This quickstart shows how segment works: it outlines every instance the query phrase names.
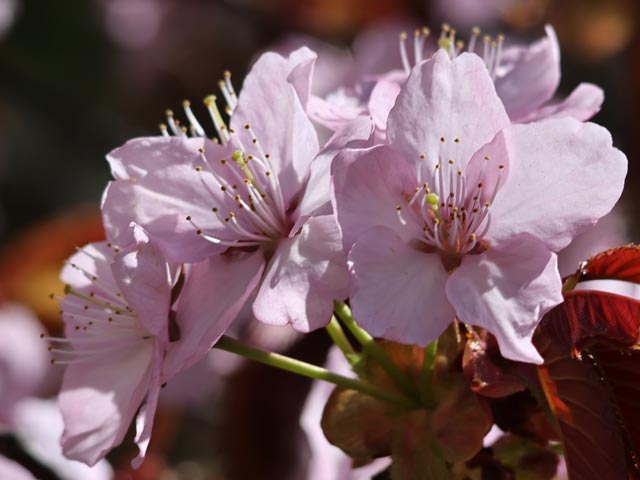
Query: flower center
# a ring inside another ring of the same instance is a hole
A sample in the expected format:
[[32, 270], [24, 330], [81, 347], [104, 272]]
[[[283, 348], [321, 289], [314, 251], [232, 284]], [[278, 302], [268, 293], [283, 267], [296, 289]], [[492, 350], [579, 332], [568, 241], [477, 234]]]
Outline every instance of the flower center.
[[[449, 53], [450, 57], [454, 58], [464, 52], [476, 53], [482, 58], [492, 78], [495, 79], [498, 66], [501, 60], [504, 37], [501, 33], [493, 40], [488, 34], [482, 37], [482, 47], [478, 47], [478, 40], [480, 36], [480, 29], [476, 27], [472, 29], [469, 41], [465, 49], [465, 42], [456, 38], [457, 31], [446, 23], [442, 25], [440, 36], [437, 43], [438, 47], [442, 48]], [[425, 59], [424, 50], [425, 39], [430, 36], [430, 31], [427, 27], [420, 29], [416, 29], [414, 33], [413, 50], [413, 64], [411, 63], [408, 48], [408, 35], [404, 32], [400, 34], [400, 54], [404, 70], [407, 75], [410, 73], [412, 66], [420, 62]]]
[[[200, 225], [200, 219], [195, 219], [190, 215], [185, 218], [196, 228], [196, 233], [212, 243], [232, 247], [250, 247], [258, 245], [270, 244], [288, 234], [292, 224], [288, 218], [287, 209], [278, 177], [272, 165], [271, 155], [265, 152], [248, 123], [241, 132], [237, 132], [226, 123], [217, 105], [216, 95], [208, 95], [204, 101], [217, 135], [214, 141], [223, 145], [231, 144], [238, 147], [229, 158], [212, 161], [206, 157], [204, 149], [199, 150], [201, 163], [195, 170], [200, 173], [201, 180], [212, 196], [211, 212], [216, 216], [218, 223], [226, 226], [224, 234]], [[205, 131], [193, 112], [189, 100], [184, 100], [183, 108], [189, 123], [189, 128], [181, 126], [171, 110], [166, 110], [168, 125], [160, 124], [162, 136], [205, 137]], [[230, 72], [224, 71], [224, 78], [218, 84], [224, 100], [224, 111], [230, 119], [238, 103], [237, 96], [232, 84]]]
[[212, 198], [217, 204], [211, 207], [211, 211], [217, 218], [219, 224], [226, 225], [227, 229], [223, 235], [198, 225], [190, 215], [186, 218], [196, 229], [196, 233], [212, 243], [234, 247], [246, 247], [273, 243], [277, 239], [287, 236], [292, 226], [287, 214], [287, 210], [279, 180], [271, 164], [271, 155], [265, 152], [248, 123], [244, 129], [251, 142], [251, 154], [244, 146], [239, 137], [233, 138], [234, 130], [229, 128], [230, 140], [241, 148], [234, 151], [230, 158], [224, 158], [219, 161], [219, 165], [214, 165], [207, 158], [203, 149], [199, 150], [202, 166], [196, 166], [196, 171], [200, 173], [202, 182], [212, 194]]
[[[47, 350], [52, 353], [51, 364], [67, 365], [102, 359], [107, 362], [109, 357], [122, 351], [134, 347], [142, 342], [153, 341], [153, 337], [141, 326], [137, 319], [136, 314], [127, 304], [115, 285], [111, 285], [110, 281], [99, 278], [74, 263], [69, 265], [79, 272], [92, 283], [87, 292], [78, 291], [69, 285], [65, 285], [65, 297], [57, 299], [62, 302], [62, 313], [67, 329], [67, 337], [58, 337], [41, 334], [41, 338], [51, 343]], [[87, 255], [92, 255], [84, 249], [80, 251]]]
[[422, 184], [417, 185], [414, 193], [407, 196], [406, 205], [398, 205], [395, 210], [402, 225], [407, 223], [405, 209], [416, 214], [422, 226], [423, 235], [419, 240], [430, 250], [436, 250], [444, 257], [459, 257], [477, 250], [490, 225], [490, 209], [500, 188], [504, 169], [504, 164], [498, 164], [486, 155], [477, 169], [472, 169], [467, 166], [466, 171], [458, 167], [453, 159], [438, 162]]

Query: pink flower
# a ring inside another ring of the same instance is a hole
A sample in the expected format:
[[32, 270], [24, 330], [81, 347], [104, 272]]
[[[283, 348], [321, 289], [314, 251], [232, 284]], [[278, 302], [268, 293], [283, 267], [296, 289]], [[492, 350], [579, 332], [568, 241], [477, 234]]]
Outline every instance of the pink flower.
[[[346, 142], [369, 138], [372, 124], [365, 119], [360, 119], [335, 136], [320, 153], [315, 131], [305, 112], [315, 54], [304, 47], [292, 53], [287, 59], [271, 52], [262, 55], [246, 78], [240, 97], [236, 99], [229, 82], [222, 82], [222, 89], [233, 112], [230, 127], [223, 124], [214, 102], [208, 101], [221, 142], [216, 143], [205, 138], [155, 138], [134, 140], [109, 155], [116, 180], [107, 188], [103, 205], [104, 218], [108, 231], [118, 238], [131, 220], [143, 225], [169, 258], [182, 262], [198, 261], [224, 252], [236, 261], [246, 261], [254, 256], [236, 256], [233, 252], [253, 251], [263, 260], [245, 269], [247, 285], [263, 267], [264, 271], [253, 306], [255, 317], [266, 324], [292, 324], [297, 330], [306, 331], [323, 326], [330, 320], [334, 299], [346, 298], [348, 276], [339, 231], [329, 202], [330, 160]], [[228, 294], [224, 289], [211, 289], [211, 296], [223, 298]], [[193, 132], [204, 132], [191, 114]]]
[[[493, 40], [487, 36], [481, 39], [477, 29], [473, 30], [467, 46], [457, 40], [455, 30], [445, 26], [438, 43], [453, 58], [466, 51], [480, 55], [495, 84], [496, 89], [512, 122], [525, 123], [541, 119], [571, 116], [579, 120], [587, 120], [599, 111], [603, 98], [603, 91], [594, 85], [582, 82], [565, 100], [557, 102], [552, 100], [560, 81], [560, 50], [555, 32], [549, 24], [546, 28], [547, 36], [529, 46], [503, 46], [505, 39], [501, 36]], [[372, 115], [378, 136], [384, 139], [388, 115], [402, 86], [410, 72], [412, 64], [417, 64], [434, 53], [434, 48], [427, 43], [428, 30], [421, 31], [417, 30], [411, 43], [405, 33], [400, 36], [400, 55], [404, 70], [393, 70], [381, 75], [363, 77], [351, 87], [339, 89], [323, 97], [312, 96], [308, 109], [312, 117], [326, 127], [336, 130], [359, 115]]]
[[[115, 446], [121, 443], [133, 418], [137, 415], [135, 440], [141, 452], [132, 464], [137, 467], [143, 460], [148, 444], [161, 385], [202, 358], [223, 333], [240, 309], [256, 280], [246, 283], [237, 281], [239, 270], [247, 266], [260, 273], [256, 255], [245, 254], [254, 261], [236, 262], [228, 267], [229, 260], [224, 257], [216, 257], [201, 263], [183, 267], [167, 261], [139, 226], [130, 228], [133, 239], [124, 249], [105, 242], [90, 244], [71, 257], [61, 276], [68, 286], [62, 306], [67, 338], [49, 338], [52, 344], [53, 363], [67, 365], [59, 400], [65, 426], [61, 442], [66, 457], [93, 465]], [[212, 300], [210, 290], [221, 289], [224, 284], [225, 298]]]
[[342, 153], [334, 162], [335, 207], [349, 257], [352, 280], [351, 303], [358, 322], [373, 335], [407, 343], [426, 345], [438, 337], [455, 316], [465, 323], [485, 328], [497, 337], [502, 354], [508, 358], [538, 363], [543, 361], [531, 343], [532, 332], [543, 314], [562, 300], [556, 255], [571, 239], [610, 210], [621, 193], [626, 173], [626, 157], [611, 145], [611, 137], [604, 128], [568, 117], [512, 127], [483, 61], [475, 55], [463, 54], [452, 60], [442, 49], [433, 59], [415, 66], [388, 119], [388, 145]]

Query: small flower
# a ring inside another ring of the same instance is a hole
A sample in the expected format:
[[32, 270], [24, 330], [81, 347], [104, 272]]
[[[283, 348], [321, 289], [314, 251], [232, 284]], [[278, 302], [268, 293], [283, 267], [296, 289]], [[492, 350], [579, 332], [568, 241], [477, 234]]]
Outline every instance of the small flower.
[[374, 335], [402, 342], [426, 345], [439, 336], [453, 318], [485, 328], [497, 337], [502, 354], [508, 358], [532, 362], [542, 361], [531, 342], [533, 330], [544, 313], [563, 300], [555, 253], [566, 246], [573, 237], [607, 213], [620, 195], [626, 172], [626, 157], [611, 145], [611, 137], [604, 128], [568, 117], [512, 127], [485, 65], [476, 55], [462, 54], [453, 59], [441, 49], [432, 60], [416, 65], [390, 114], [387, 130], [389, 144], [340, 154], [334, 162], [335, 207], [349, 257], [352, 280], [351, 304], [360, 324]]
[[[167, 261], [140, 227], [132, 226], [133, 241], [123, 248], [108, 242], [90, 243], [70, 258], [61, 275], [67, 285], [62, 303], [62, 311], [66, 332], [66, 338], [41, 336], [51, 343], [52, 364], [67, 365], [58, 402], [66, 425], [61, 441], [65, 457], [93, 465], [122, 441], [132, 420], [136, 416], [136, 442], [141, 452], [132, 464], [136, 467], [142, 463], [149, 441], [160, 388], [178, 372], [189, 367], [202, 358], [224, 332], [241, 307], [250, 292], [235, 280], [237, 268], [224, 268], [227, 259], [220, 258], [184, 267]], [[209, 288], [219, 288], [223, 283], [227, 288], [225, 301], [211, 302]]]

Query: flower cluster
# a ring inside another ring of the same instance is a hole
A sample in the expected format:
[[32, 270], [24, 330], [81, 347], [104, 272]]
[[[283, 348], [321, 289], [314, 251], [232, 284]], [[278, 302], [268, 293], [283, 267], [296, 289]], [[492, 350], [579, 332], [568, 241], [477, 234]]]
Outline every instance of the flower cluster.
[[[505, 46], [503, 37], [481, 39], [474, 29], [466, 48], [457, 40], [455, 31], [446, 26], [434, 46], [424, 30], [416, 31], [412, 48], [401, 34], [399, 56], [405, 68], [378, 75], [363, 75], [329, 95], [317, 96], [313, 88], [316, 54], [304, 46], [285, 57], [269, 51], [256, 60], [238, 95], [227, 73], [220, 84], [225, 106], [223, 115], [214, 96], [204, 99], [214, 127], [208, 134], [185, 101], [188, 128], [181, 127], [170, 111], [161, 136], [133, 139], [107, 156], [114, 178], [103, 193], [102, 210], [108, 241], [83, 247], [69, 260], [61, 275], [67, 286], [62, 305], [67, 337], [50, 338], [53, 363], [67, 365], [59, 402], [66, 425], [62, 440], [66, 456], [93, 465], [122, 440], [135, 416], [139, 464], [145, 456], [160, 388], [180, 371], [194, 364], [221, 338], [243, 307], [250, 308], [256, 321], [307, 332], [326, 326], [332, 319], [335, 301], [349, 301], [359, 325], [375, 337], [426, 347], [454, 321], [477, 326], [495, 335], [502, 356], [522, 362], [542, 363], [531, 337], [543, 314], [563, 301], [557, 253], [612, 209], [622, 190], [628, 162], [604, 128], [586, 121], [599, 109], [603, 93], [594, 85], [582, 84], [565, 100], [553, 100], [560, 79], [558, 43], [550, 26], [545, 38], [529, 46]], [[333, 135], [320, 143], [318, 129], [328, 127]]]

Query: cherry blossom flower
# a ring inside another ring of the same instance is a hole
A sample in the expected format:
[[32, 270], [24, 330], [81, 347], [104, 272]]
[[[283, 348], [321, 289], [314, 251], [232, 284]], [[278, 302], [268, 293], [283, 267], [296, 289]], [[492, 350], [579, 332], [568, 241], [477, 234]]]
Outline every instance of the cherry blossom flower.
[[[124, 249], [107, 242], [89, 244], [70, 258], [61, 275], [67, 286], [62, 308], [66, 329], [66, 338], [44, 337], [51, 342], [52, 363], [66, 365], [62, 388], [58, 398], [65, 425], [62, 441], [64, 456], [93, 465], [115, 446], [121, 443], [133, 418], [137, 416], [135, 441], [141, 451], [132, 464], [137, 467], [143, 460], [149, 440], [161, 385], [202, 358], [223, 333], [238, 312], [257, 279], [245, 284], [236, 281], [239, 269], [247, 267], [260, 273], [250, 262], [235, 262], [227, 269], [228, 259], [220, 256], [185, 267], [167, 261], [141, 228], [134, 225], [130, 230], [133, 239]], [[224, 286], [226, 297], [212, 301], [209, 291]], [[255, 255], [238, 253], [254, 258], [253, 264], [258, 263]]]
[[[512, 122], [525, 123], [541, 119], [571, 116], [580, 120], [587, 120], [599, 111], [604, 97], [601, 89], [589, 83], [582, 83], [563, 101], [552, 101], [560, 81], [560, 51], [555, 31], [550, 25], [546, 25], [546, 37], [539, 40], [528, 46], [504, 46], [505, 38], [501, 35], [493, 39], [488, 36], [480, 37], [480, 30], [473, 28], [468, 45], [457, 39], [455, 30], [445, 24], [437, 44], [453, 58], [464, 52], [478, 53], [495, 83], [498, 95], [501, 99]], [[434, 49], [427, 41], [431, 33], [428, 29], [416, 30], [411, 43], [406, 33], [400, 34], [400, 56], [403, 66], [403, 70], [393, 70], [374, 76], [365, 76], [348, 88], [342, 87], [324, 96], [311, 96], [309, 110], [314, 120], [335, 131], [359, 115], [372, 115], [378, 136], [384, 140], [388, 115], [395, 102], [396, 98], [410, 71], [413, 64], [417, 64], [433, 55]]]
[[[292, 324], [295, 329], [305, 331], [324, 326], [331, 318], [333, 300], [346, 298], [348, 275], [339, 232], [329, 201], [330, 161], [344, 144], [370, 138], [372, 127], [368, 119], [359, 119], [334, 136], [320, 153], [315, 131], [305, 111], [316, 54], [303, 47], [286, 58], [274, 53], [266, 53], [259, 58], [246, 79], [238, 99], [227, 76], [221, 87], [232, 116], [228, 128], [211, 97], [206, 101], [220, 140], [216, 143], [201, 136], [203, 129], [187, 108], [195, 138], [174, 137], [133, 140], [109, 156], [115, 179], [106, 190], [103, 206], [106, 228], [117, 239], [131, 220], [141, 224], [169, 258], [181, 262], [192, 262], [223, 253], [241, 262], [253, 257], [239, 257], [232, 252], [255, 252], [264, 260], [245, 271], [247, 285], [263, 267], [264, 273], [253, 304], [254, 315], [262, 322], [279, 325]], [[227, 291], [211, 289], [210, 295], [225, 298]]]
[[512, 126], [484, 63], [477, 55], [464, 53], [453, 59], [442, 49], [431, 60], [415, 66], [388, 118], [388, 145], [343, 152], [334, 161], [335, 208], [349, 255], [349, 264], [352, 277], [351, 302], [356, 319], [373, 335], [401, 342], [426, 345], [438, 337], [454, 317], [466, 323], [485, 328], [497, 337], [502, 355], [511, 359], [537, 363], [543, 361], [530, 341], [534, 329], [543, 314], [562, 300], [556, 253], [570, 243], [571, 239], [611, 210], [622, 190], [626, 169], [626, 156], [611, 146], [611, 136], [604, 128], [568, 117]]

